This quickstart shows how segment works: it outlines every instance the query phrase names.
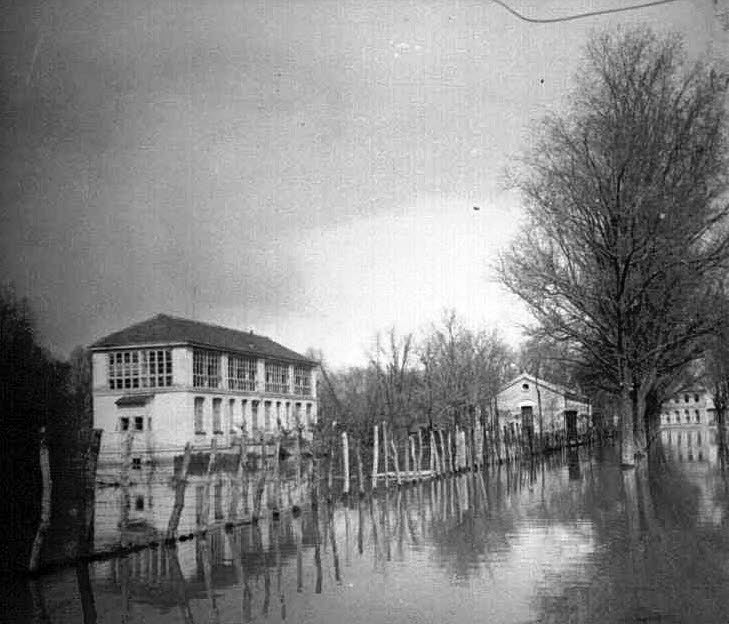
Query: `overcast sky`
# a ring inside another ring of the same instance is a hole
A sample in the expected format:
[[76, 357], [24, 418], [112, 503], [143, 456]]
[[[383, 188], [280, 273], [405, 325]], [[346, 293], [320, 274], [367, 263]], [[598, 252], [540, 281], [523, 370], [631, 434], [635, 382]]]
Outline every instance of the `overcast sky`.
[[[417, 330], [452, 307], [473, 325], [499, 326], [510, 340], [518, 339], [517, 324], [527, 319], [521, 307], [494, 283], [489, 268], [497, 250], [517, 231], [520, 198], [499, 188], [504, 166], [530, 143], [530, 124], [563, 103], [583, 45], [593, 29], [630, 23], [683, 32], [693, 51], [702, 52], [719, 36], [712, 0], [684, 0], [654, 8], [558, 24], [526, 24], [492, 2], [388, 1], [62, 0], [3, 2], [0, 199], [0, 264], [3, 278], [34, 303], [43, 342], [61, 356], [112, 331], [161, 312], [257, 331], [300, 351], [317, 346], [335, 365], [361, 362], [375, 332], [394, 325], [401, 331]], [[629, 0], [513, 0], [512, 6], [530, 17], [549, 17], [632, 4]]]

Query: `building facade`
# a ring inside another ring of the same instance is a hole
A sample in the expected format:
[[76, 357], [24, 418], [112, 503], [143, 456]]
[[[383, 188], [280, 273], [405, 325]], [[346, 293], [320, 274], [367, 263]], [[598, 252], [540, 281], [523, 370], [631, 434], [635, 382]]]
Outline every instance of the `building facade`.
[[715, 425], [715, 407], [709, 392], [699, 386], [691, 389], [679, 392], [663, 403], [661, 407], [661, 427], [666, 428], [682, 428]]
[[317, 420], [316, 363], [263, 336], [165, 315], [160, 315], [109, 335], [92, 345], [93, 404], [94, 426], [103, 430], [99, 459], [101, 463], [119, 461], [124, 440], [132, 436], [132, 462], [170, 459], [181, 452], [188, 441], [196, 448], [210, 448], [213, 439], [221, 449], [233, 447], [243, 433], [256, 439], [279, 431], [294, 433], [300, 425], [308, 439]]
[[570, 390], [537, 378], [526, 373], [522, 373], [504, 386], [497, 395], [497, 406], [501, 425], [513, 426], [518, 432], [530, 428], [534, 434], [562, 431], [573, 435], [582, 434], [588, 429], [591, 418], [591, 407], [588, 399]]

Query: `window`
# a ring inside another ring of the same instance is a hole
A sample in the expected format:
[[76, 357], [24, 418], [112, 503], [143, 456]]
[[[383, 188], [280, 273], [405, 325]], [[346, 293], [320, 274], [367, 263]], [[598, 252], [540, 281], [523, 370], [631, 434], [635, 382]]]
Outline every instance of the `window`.
[[195, 349], [193, 352], [193, 386], [200, 387], [216, 388], [220, 387], [220, 355], [214, 352]]
[[690, 395], [686, 394], [684, 396], [684, 402], [688, 403], [689, 401], [689, 396]]
[[283, 424], [282, 417], [282, 412], [281, 408], [282, 406], [281, 402], [276, 402], [276, 429], [280, 428]]
[[313, 426], [312, 413], [312, 405], [308, 403], [306, 405], [306, 425], [309, 427]]
[[695, 402], [699, 402], [699, 394], [694, 394], [694, 400]]
[[227, 425], [230, 433], [235, 433], [234, 426], [234, 417], [235, 403], [235, 399], [230, 399], [228, 403], [227, 418]]
[[699, 410], [695, 410], [695, 421], [696, 423], [700, 423], [700, 414]]
[[675, 416], [675, 421], [676, 423], [680, 423], [680, 418], [678, 410], [677, 412], [676, 410], [674, 414]]
[[529, 389], [529, 385], [528, 383], [524, 383], [523, 385], [522, 383], [522, 390], [524, 391], [528, 391]]
[[264, 401], [264, 429], [266, 432], [271, 431], [271, 401]]
[[251, 401], [251, 433], [255, 433], [259, 431], [258, 412], [259, 401]]
[[302, 424], [301, 417], [301, 403], [296, 402], [294, 409], [294, 413], [295, 421], [296, 425], [299, 426]]
[[139, 511], [143, 511], [144, 509], [144, 497], [142, 496], [137, 496], [135, 502], [135, 510]]
[[214, 398], [212, 404], [212, 408], [213, 412], [212, 417], [212, 423], [213, 433], [217, 434], [222, 433], [221, 414], [221, 409], [222, 399], [218, 398]]
[[128, 417], [120, 417], [120, 431], [127, 431], [129, 430], [130, 420]]
[[134, 419], [134, 427], [135, 431], [143, 431], [144, 429], [144, 418], [141, 416], [136, 416]]
[[139, 457], [135, 457], [133, 458], [132, 459], [132, 469], [139, 470], [141, 469], [141, 458]]
[[272, 362], [265, 362], [265, 388], [266, 392], [287, 393], [289, 392], [288, 365]]
[[242, 401], [241, 399], [241, 427], [244, 431], [246, 428], [247, 406], [247, 400], [243, 399]]
[[294, 393], [298, 395], [311, 396], [311, 373], [309, 368], [304, 366], [294, 366]]
[[687, 410], [686, 409], [684, 413], [685, 415], [685, 422], [688, 423], [690, 422], [689, 411]]
[[204, 397], [195, 397], [194, 402], [194, 427], [195, 433], [201, 434], [205, 434], [204, 427], [203, 413], [204, 401]]
[[172, 385], [172, 358], [170, 349], [161, 349], [157, 350], [140, 350], [108, 353], [108, 381], [110, 390], [165, 387]]
[[237, 390], [254, 391], [256, 382], [256, 359], [233, 355], [228, 356], [228, 388]]

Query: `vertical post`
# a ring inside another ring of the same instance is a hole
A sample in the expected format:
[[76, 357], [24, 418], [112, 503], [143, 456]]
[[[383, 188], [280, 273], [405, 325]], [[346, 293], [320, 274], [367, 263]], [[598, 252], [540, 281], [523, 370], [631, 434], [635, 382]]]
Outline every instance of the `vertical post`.
[[422, 469], [423, 443], [422, 438], [422, 432], [420, 428], [418, 428], [418, 453], [417, 470], [420, 472]]
[[372, 476], [372, 491], [376, 490], [377, 486], [377, 478], [379, 454], [379, 449], [378, 426], [374, 424], [374, 440], [373, 453]]
[[446, 474], [446, 467], [445, 465], [446, 461], [446, 457], [445, 438], [442, 428], [438, 432], [438, 436], [440, 440], [441, 453], [440, 451], [441, 474]]
[[452, 443], [451, 430], [449, 429], [447, 433], [447, 438], [448, 458], [447, 462], [448, 466], [448, 472], [454, 472], [454, 469], [452, 453]]
[[344, 478], [343, 489], [343, 493], [345, 496], [349, 494], [350, 482], [349, 459], [349, 452], [348, 437], [346, 432], [342, 432], [341, 436], [342, 440], [343, 466]]
[[420, 468], [416, 461], [415, 437], [410, 436], [409, 441], [409, 448], [412, 467], [413, 469], [413, 478], [415, 479], [419, 478]]
[[187, 475], [192, 453], [192, 445], [189, 441], [185, 447], [182, 463], [175, 477], [175, 498], [173, 507], [168, 524], [167, 535], [167, 539], [174, 539], [175, 537], [184, 504], [185, 494], [187, 482]]
[[410, 460], [409, 462], [410, 454], [410, 436], [405, 439], [404, 458], [404, 470], [406, 481], [409, 477], [410, 469]]
[[276, 513], [280, 512], [281, 506], [281, 490], [280, 467], [281, 438], [280, 429], [280, 422], [279, 424], [275, 439], [274, 456], [274, 485], [275, 507], [275, 511]]
[[41, 427], [39, 432], [40, 436], [39, 445], [39, 457], [42, 481], [41, 504], [41, 514], [39, 524], [32, 547], [29, 563], [29, 571], [34, 572], [38, 570], [41, 551], [44, 539], [50, 525], [51, 511], [51, 498], [52, 480], [50, 470], [49, 453], [46, 441], [45, 431], [45, 427]]
[[384, 479], [385, 489], [388, 489], [389, 485], [389, 481], [388, 472], [389, 468], [388, 461], [389, 448], [388, 443], [387, 426], [386, 421], [382, 421], [383, 448], [384, 472]]
[[361, 439], [358, 439], [356, 446], [356, 455], [358, 471], [358, 487], [360, 498], [365, 494], [364, 477], [363, 465], [361, 453]]
[[210, 493], [213, 475], [213, 470], [216, 459], [217, 446], [217, 442], [216, 438], [212, 438], [211, 443], [208, 466], [206, 473], [203, 498], [203, 505], [201, 514], [202, 518], [201, 519], [203, 528], [207, 527], [209, 521], [210, 499]]
[[401, 477], [399, 469], [399, 465], [397, 449], [394, 440], [390, 440], [391, 447], [393, 454], [393, 460], [395, 472], [396, 473], [397, 485], [401, 487]]

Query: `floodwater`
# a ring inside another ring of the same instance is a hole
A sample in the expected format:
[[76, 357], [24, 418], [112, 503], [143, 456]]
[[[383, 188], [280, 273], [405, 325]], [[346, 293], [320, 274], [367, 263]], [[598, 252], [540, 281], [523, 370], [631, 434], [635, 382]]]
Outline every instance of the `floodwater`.
[[[120, 557], [58, 570], [31, 582], [19, 581], [3, 619], [10, 621], [63, 622], [264, 622], [431, 623], [485, 621], [498, 623], [729, 622], [729, 479], [718, 456], [713, 432], [706, 428], [664, 430], [653, 454], [635, 469], [620, 470], [617, 446], [584, 448], [520, 466], [503, 466], [379, 492], [373, 497], [305, 507], [299, 516], [286, 511], [279, 518], [226, 528], [225, 496], [211, 504], [211, 516], [220, 519], [203, 535], [168, 547], [149, 548]], [[166, 517], [174, 490], [162, 481], [140, 495], [125, 493], [123, 523], [149, 526]], [[113, 494], [102, 493], [97, 504], [96, 549], [118, 537], [119, 522]], [[189, 504], [199, 520], [199, 496], [188, 491]]]

